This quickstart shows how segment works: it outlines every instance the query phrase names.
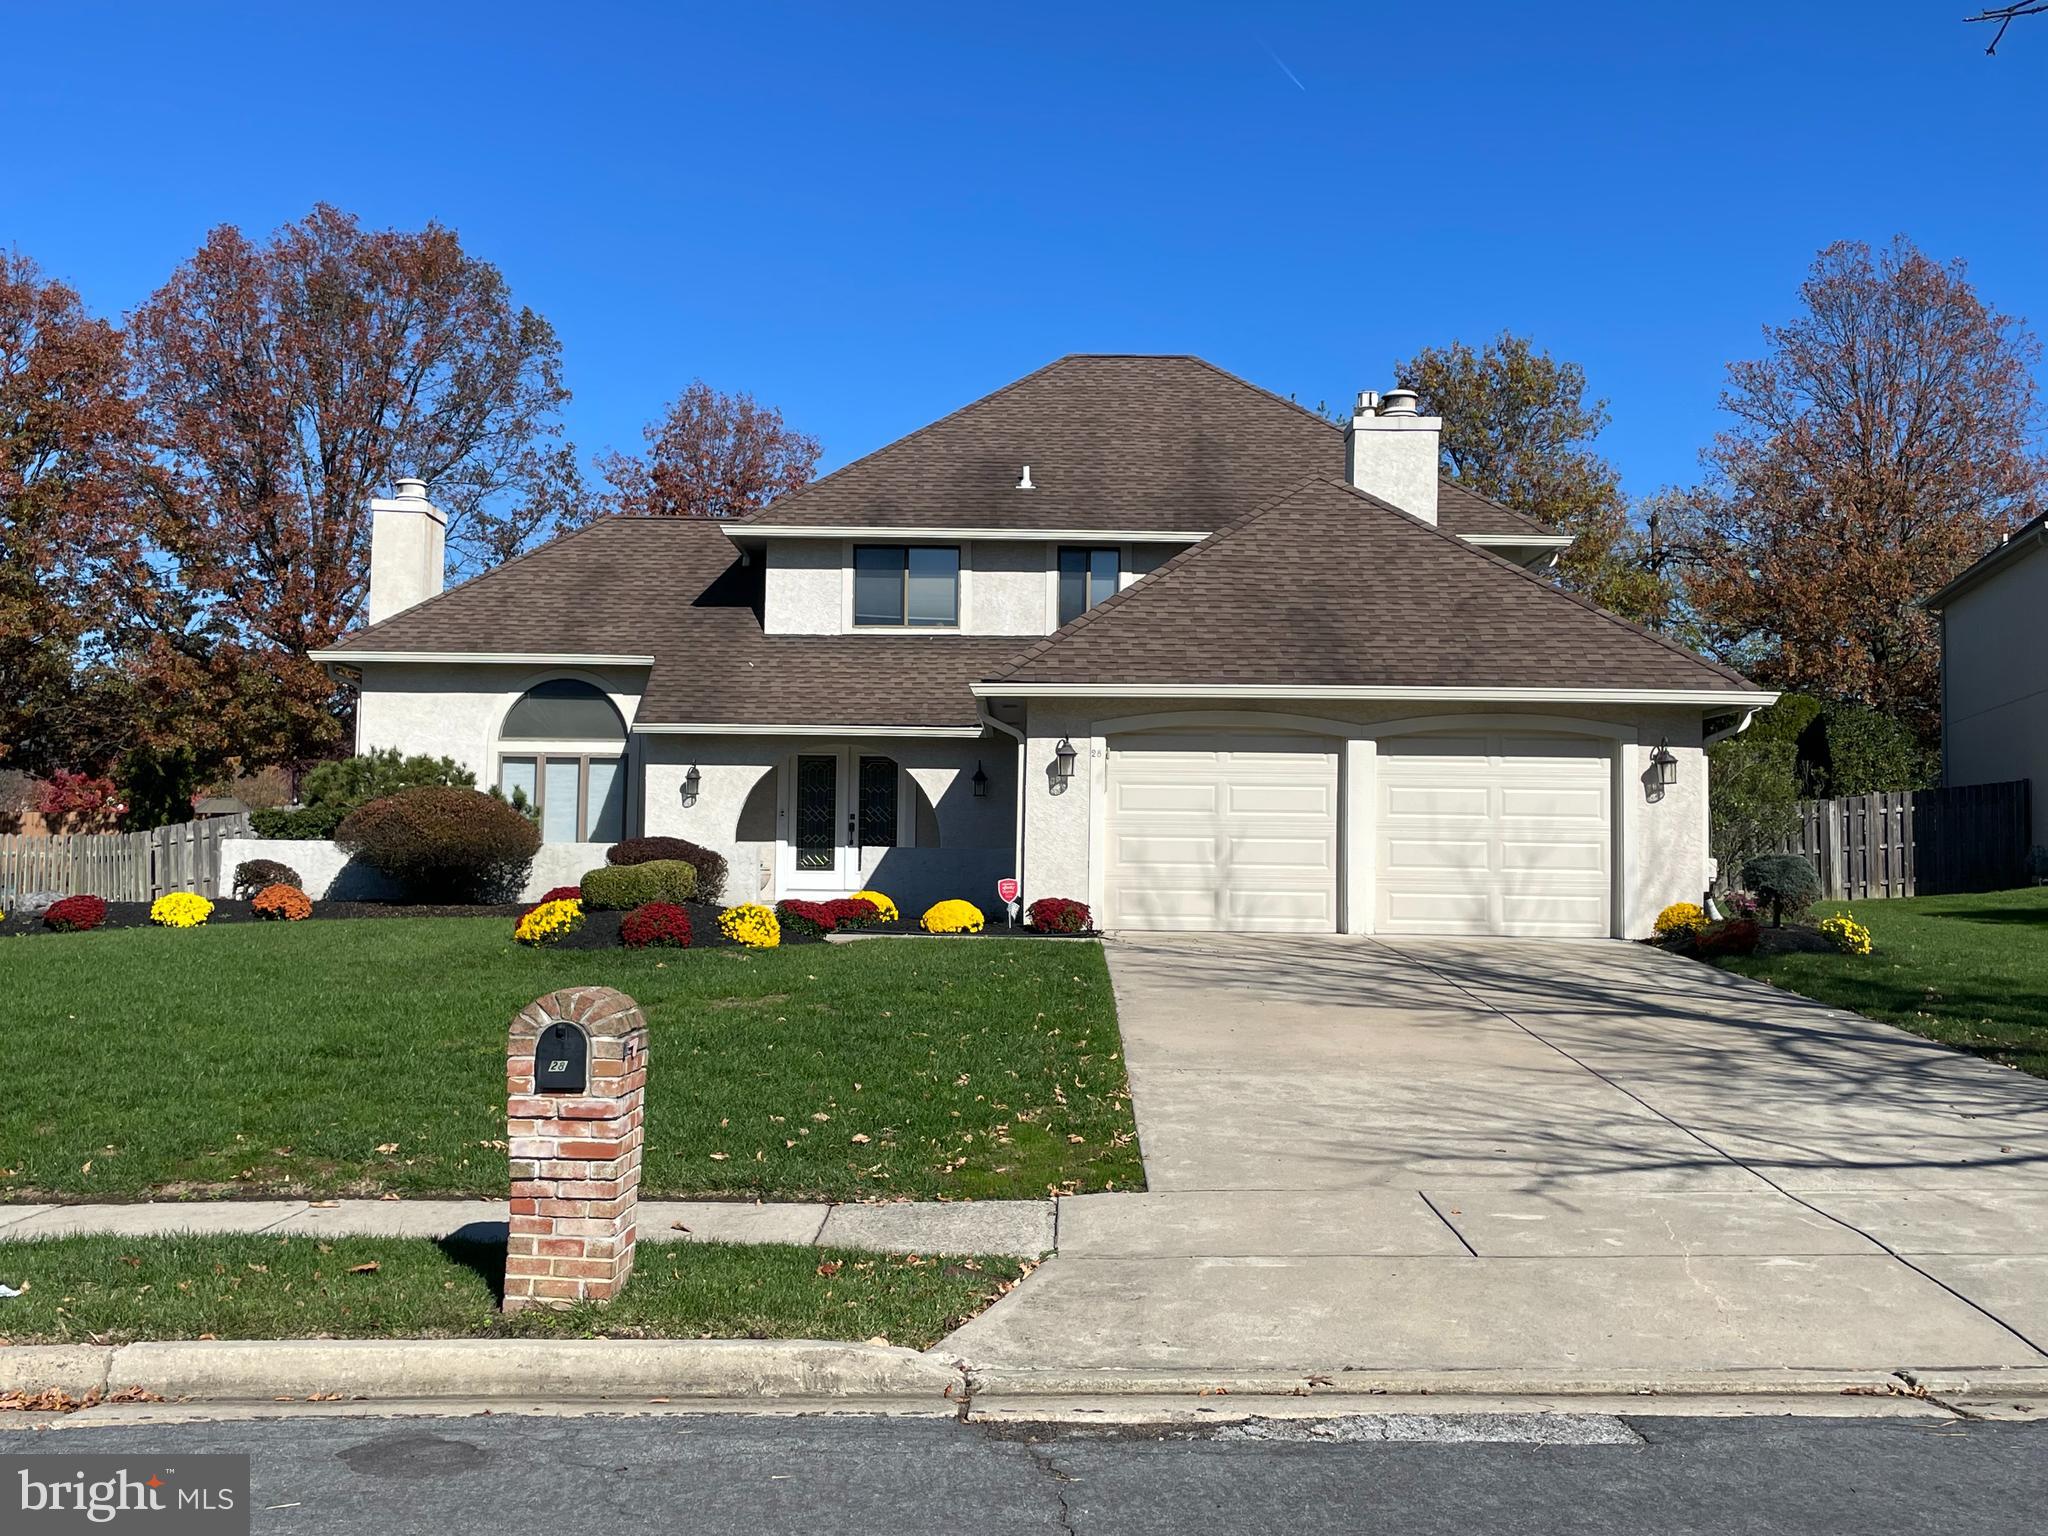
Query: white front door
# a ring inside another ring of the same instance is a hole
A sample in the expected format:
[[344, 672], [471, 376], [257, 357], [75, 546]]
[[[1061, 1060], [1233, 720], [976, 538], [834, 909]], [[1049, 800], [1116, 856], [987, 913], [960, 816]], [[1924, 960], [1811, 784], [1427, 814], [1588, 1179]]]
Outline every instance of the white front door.
[[1104, 886], [1106, 927], [1145, 930], [1332, 932], [1337, 926], [1338, 755], [1331, 742], [1313, 737], [1220, 732], [1198, 735], [1136, 735], [1109, 740]]
[[1554, 735], [1490, 734], [1391, 737], [1378, 743], [1375, 931], [1384, 934], [1421, 934], [1606, 937], [1611, 933], [1613, 745], [1605, 740]]
[[781, 809], [782, 826], [780, 888], [787, 892], [849, 893], [863, 886], [875, 863], [888, 851], [911, 841], [910, 797], [904, 790], [902, 773], [894, 758], [850, 748], [829, 748], [797, 753], [790, 761]]

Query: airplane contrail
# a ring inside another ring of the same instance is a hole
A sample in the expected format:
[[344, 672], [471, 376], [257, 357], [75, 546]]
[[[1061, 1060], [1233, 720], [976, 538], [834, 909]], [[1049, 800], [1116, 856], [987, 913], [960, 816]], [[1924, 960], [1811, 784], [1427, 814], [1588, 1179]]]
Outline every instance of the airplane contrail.
[[1302, 82], [1270, 46], [1260, 39], [1261, 46], [1269, 55], [1277, 66], [1298, 89], [1306, 93], [1306, 87]]

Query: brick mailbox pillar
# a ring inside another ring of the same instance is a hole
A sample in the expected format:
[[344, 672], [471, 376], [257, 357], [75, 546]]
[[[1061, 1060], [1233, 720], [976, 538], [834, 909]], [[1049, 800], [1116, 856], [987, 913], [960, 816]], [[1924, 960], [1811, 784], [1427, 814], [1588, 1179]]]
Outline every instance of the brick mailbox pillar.
[[509, 1032], [507, 1075], [511, 1206], [503, 1307], [505, 1312], [614, 1298], [633, 1269], [643, 1134], [643, 1101], [648, 1047], [646, 1021], [634, 1000], [608, 987], [562, 990], [537, 1000], [513, 1018]]

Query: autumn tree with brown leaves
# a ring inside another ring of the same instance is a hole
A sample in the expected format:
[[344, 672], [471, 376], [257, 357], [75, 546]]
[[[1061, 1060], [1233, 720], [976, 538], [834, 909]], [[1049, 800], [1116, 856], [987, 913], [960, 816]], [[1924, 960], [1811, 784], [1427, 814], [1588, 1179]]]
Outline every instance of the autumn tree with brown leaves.
[[1417, 392], [1424, 412], [1444, 418], [1441, 447], [1446, 473], [1454, 482], [1574, 538], [1559, 559], [1562, 584], [1629, 618], [1649, 622], [1661, 617], [1669, 594], [1644, 561], [1617, 472], [1593, 447], [1609, 419], [1606, 400], [1587, 400], [1584, 368], [1536, 349], [1530, 339], [1505, 332], [1478, 350], [1462, 342], [1424, 350], [1394, 365], [1392, 378]]
[[78, 745], [81, 648], [107, 624], [106, 596], [110, 567], [133, 558], [126, 520], [126, 498], [134, 463], [136, 417], [126, 397], [122, 339], [114, 327], [87, 314], [76, 292], [43, 274], [25, 255], [0, 249], [0, 763], [38, 773], [69, 765]]
[[1695, 495], [1683, 594], [1707, 643], [1722, 656], [1775, 685], [1876, 707], [1931, 740], [1939, 722], [1939, 632], [1923, 601], [1995, 543], [2001, 532], [2040, 509], [2044, 481], [2032, 370], [2041, 348], [2024, 323], [1991, 308], [1972, 290], [1962, 262], [1937, 263], [1901, 237], [1882, 248], [1842, 241], [1822, 250], [1801, 290], [1802, 313], [1787, 325], [1766, 327], [1766, 356], [1732, 365], [1722, 405], [1736, 420], [1704, 454], [1710, 481]]
[[611, 488], [603, 510], [622, 514], [723, 518], [748, 514], [809, 482], [821, 450], [817, 439], [787, 426], [780, 409], [759, 404], [749, 393], [721, 393], [700, 379], [692, 382], [643, 433], [649, 448], [643, 456], [611, 452], [598, 457], [597, 467]]
[[152, 461], [141, 482], [140, 528], [150, 557], [121, 592], [126, 617], [162, 687], [195, 691], [219, 704], [209, 728], [254, 761], [303, 761], [339, 744], [332, 683], [306, 654], [336, 640], [359, 616], [367, 593], [369, 501], [402, 474], [424, 477], [448, 519], [449, 558], [458, 572], [486, 567], [518, 551], [573, 504], [577, 483], [573, 451], [560, 440], [559, 411], [566, 399], [556, 336], [544, 318], [515, 304], [497, 268], [466, 253], [453, 232], [431, 222], [423, 231], [365, 230], [354, 217], [325, 205], [259, 243], [224, 225], [130, 319], [134, 383]]

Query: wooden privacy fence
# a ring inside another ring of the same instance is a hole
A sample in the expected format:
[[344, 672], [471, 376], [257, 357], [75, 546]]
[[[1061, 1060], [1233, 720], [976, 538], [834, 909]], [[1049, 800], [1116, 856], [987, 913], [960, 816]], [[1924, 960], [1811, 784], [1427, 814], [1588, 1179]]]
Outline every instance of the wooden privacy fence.
[[1854, 796], [1800, 802], [1800, 827], [1777, 851], [1802, 855], [1815, 865], [1827, 899], [1860, 900], [1994, 890], [2028, 884], [2031, 840], [2030, 780]]
[[73, 834], [40, 837], [0, 836], [0, 906], [12, 906], [19, 898], [33, 894], [93, 894], [112, 901], [147, 901], [173, 890], [191, 890], [216, 899], [221, 893], [221, 848], [225, 839], [250, 835], [247, 815], [234, 815], [129, 833]]

